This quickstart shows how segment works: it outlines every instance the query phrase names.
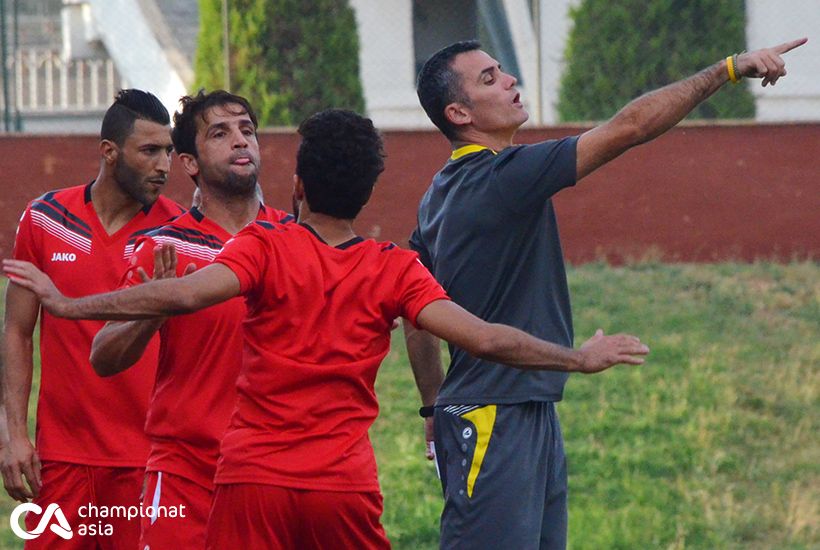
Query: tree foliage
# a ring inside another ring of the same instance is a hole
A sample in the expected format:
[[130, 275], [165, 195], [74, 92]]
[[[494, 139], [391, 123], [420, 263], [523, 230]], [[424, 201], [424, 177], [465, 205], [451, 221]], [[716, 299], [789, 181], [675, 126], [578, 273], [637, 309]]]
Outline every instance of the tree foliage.
[[[346, 0], [231, 0], [229, 6], [229, 36], [231, 91], [247, 97], [258, 113], [261, 125], [295, 125], [317, 111], [330, 107], [347, 108], [363, 113], [365, 107], [359, 74], [358, 39], [354, 14]], [[221, 0], [200, 0], [201, 23], [196, 65], [196, 85], [207, 89], [224, 88], [222, 56], [222, 37]]]
[[[733, 53], [743, 51], [745, 43], [745, 9], [743, 0], [583, 0], [570, 14], [575, 23], [567, 45], [567, 66], [561, 85], [558, 110], [562, 120], [606, 120], [630, 100], [642, 94], [688, 76]], [[746, 85], [728, 86], [697, 107], [690, 118], [745, 118], [754, 116], [754, 101]]]

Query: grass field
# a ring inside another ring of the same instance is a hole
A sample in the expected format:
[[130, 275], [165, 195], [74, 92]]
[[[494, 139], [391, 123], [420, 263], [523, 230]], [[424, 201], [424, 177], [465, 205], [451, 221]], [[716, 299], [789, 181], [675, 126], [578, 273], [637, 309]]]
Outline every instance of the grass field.
[[[644, 367], [623, 367], [600, 375], [572, 377], [560, 408], [570, 470], [570, 548], [575, 549], [807, 549], [820, 547], [820, 415], [817, 392], [820, 381], [820, 265], [815, 263], [735, 265], [667, 265], [644, 263], [617, 269], [594, 263], [569, 270], [579, 343], [599, 326], [608, 332], [629, 331], [639, 335], [653, 350]], [[384, 523], [396, 549], [412, 550], [435, 548], [441, 497], [433, 466], [423, 459], [422, 424], [416, 413], [418, 402], [403, 347], [398, 337], [376, 383], [383, 411], [372, 432], [385, 498]], [[0, 548], [23, 548], [8, 529], [8, 514], [12, 504], [7, 497], [1, 501]]]

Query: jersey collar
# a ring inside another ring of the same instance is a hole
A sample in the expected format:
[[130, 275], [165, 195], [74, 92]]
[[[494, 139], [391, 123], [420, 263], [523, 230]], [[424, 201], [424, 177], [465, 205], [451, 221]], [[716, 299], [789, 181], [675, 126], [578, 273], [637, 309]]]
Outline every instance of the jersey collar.
[[[346, 249], [365, 240], [361, 236], [356, 236], [348, 240], [332, 248], [334, 248], [342, 250]], [[318, 233], [313, 227], [308, 224], [303, 222], [299, 222], [298, 225], [303, 227], [313, 234], [315, 238], [324, 244], [330, 246]]]
[[[84, 191], [84, 203], [88, 204], [92, 202], [92, 193], [91, 191], [92, 187], [96, 181], [96, 178], [89, 183], [85, 186]], [[145, 216], [149, 214], [151, 209], [155, 203], [145, 206], [141, 209]]]
[[485, 146], [476, 144], [468, 144], [458, 148], [453, 151], [451, 155], [450, 160], [457, 160], [464, 156], [484, 150], [488, 150], [496, 156], [497, 152]]

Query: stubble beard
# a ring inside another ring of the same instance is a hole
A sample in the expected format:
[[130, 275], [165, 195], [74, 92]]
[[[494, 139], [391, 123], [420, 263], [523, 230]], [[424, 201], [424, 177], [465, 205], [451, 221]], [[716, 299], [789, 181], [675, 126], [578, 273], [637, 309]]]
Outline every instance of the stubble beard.
[[255, 196], [257, 191], [258, 172], [254, 172], [249, 174], [238, 174], [230, 170], [225, 173], [219, 174], [217, 171], [204, 169], [202, 175], [202, 182], [212, 191], [227, 199], [236, 198], [243, 198]]
[[142, 175], [136, 170], [131, 167], [123, 158], [118, 158], [115, 165], [114, 172], [114, 178], [120, 189], [133, 200], [146, 207], [152, 206], [159, 196], [149, 193], [141, 183], [143, 179]]

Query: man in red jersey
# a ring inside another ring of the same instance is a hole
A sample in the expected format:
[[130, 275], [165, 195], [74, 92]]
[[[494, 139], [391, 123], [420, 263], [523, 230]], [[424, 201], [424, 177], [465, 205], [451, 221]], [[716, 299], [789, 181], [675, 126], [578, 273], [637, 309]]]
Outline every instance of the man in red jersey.
[[[152, 320], [109, 323], [95, 338], [90, 360], [98, 375], [109, 376], [129, 368], [142, 355], [148, 342], [158, 330], [161, 344], [156, 380], [148, 411], [146, 431], [152, 443], [147, 463], [140, 548], [203, 548], [220, 442], [236, 400], [235, 386], [242, 357], [242, 320], [246, 314], [245, 302], [239, 297], [190, 315]], [[246, 99], [224, 91], [200, 92], [194, 97], [182, 97], [182, 109], [175, 114], [172, 138], [183, 167], [196, 184], [200, 198], [188, 213], [139, 240], [123, 283], [126, 287], [141, 283], [150, 272], [159, 278], [168, 260], [158, 245], [173, 245], [178, 256], [175, 275], [208, 266], [232, 236], [251, 221], [291, 222], [292, 216], [261, 204], [257, 182], [261, 156], [256, 134], [257, 117]], [[184, 517], [167, 517], [169, 508], [184, 512]]]
[[[36, 448], [28, 438], [27, 415], [32, 378], [32, 337], [40, 306], [37, 296], [16, 284], [8, 284], [6, 295], [3, 386], [10, 441], [4, 452], [2, 468], [5, 488], [11, 497], [22, 502], [31, 499], [43, 509], [56, 502], [75, 531], [80, 524], [97, 524], [98, 519], [87, 506], [138, 506], [149, 442], [143, 433], [148, 398], [156, 369], [157, 343], [150, 345], [142, 360], [126, 374], [104, 380], [95, 375], [88, 362], [92, 339], [102, 325], [94, 321], [67, 321], [43, 312], [40, 337], [41, 383], [38, 405]], [[80, 296], [116, 289], [136, 237], [185, 211], [159, 194], [167, 181], [172, 147], [168, 112], [155, 96], [137, 89], [121, 90], [102, 120], [100, 147], [101, 165], [97, 178], [91, 184], [52, 191], [31, 202], [19, 222], [13, 254], [15, 258], [30, 261], [59, 282], [69, 295]], [[135, 548], [139, 534], [138, 523], [122, 518], [101, 519], [114, 530], [112, 536], [75, 536], [67, 541], [48, 530], [38, 538], [27, 541], [26, 548]], [[30, 532], [42, 517], [28, 513], [25, 525]]]
[[380, 521], [382, 506], [373, 451], [367, 433], [379, 410], [374, 388], [377, 370], [389, 349], [392, 322], [399, 317], [484, 357], [527, 368], [596, 372], [620, 363], [640, 364], [648, 349], [631, 335], [601, 336], [577, 351], [539, 340], [510, 327], [485, 323], [451, 302], [413, 252], [356, 236], [351, 224], [369, 197], [383, 166], [382, 142], [371, 121], [348, 111], [330, 110], [316, 114], [301, 125], [294, 196], [299, 207], [299, 224], [276, 225], [258, 221], [249, 225], [228, 242], [212, 264], [186, 277], [152, 282], [115, 293], [77, 300], [66, 299], [43, 274], [24, 262], [4, 260], [5, 273], [40, 296], [44, 306], [69, 317], [138, 318], [195, 311], [242, 295], [248, 303], [243, 363], [237, 385], [238, 402], [223, 441], [216, 476], [217, 488], [208, 526], [207, 548], [366, 549], [390, 548]]

